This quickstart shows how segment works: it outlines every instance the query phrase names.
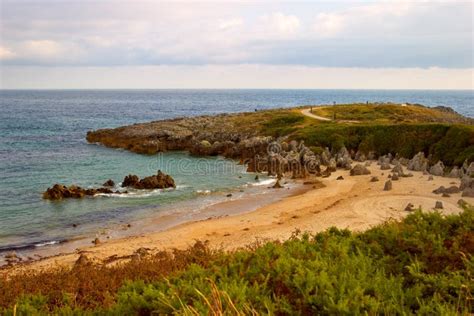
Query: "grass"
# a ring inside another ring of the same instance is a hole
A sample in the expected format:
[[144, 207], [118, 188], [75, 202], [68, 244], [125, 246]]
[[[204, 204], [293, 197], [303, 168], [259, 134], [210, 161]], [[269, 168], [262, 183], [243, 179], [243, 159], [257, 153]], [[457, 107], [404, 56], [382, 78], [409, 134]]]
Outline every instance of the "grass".
[[410, 105], [402, 106], [399, 104], [367, 104], [344, 104], [326, 107], [313, 107], [313, 113], [317, 115], [333, 119], [335, 114], [337, 120], [354, 120], [364, 122], [393, 123], [445, 122], [449, 122], [460, 123], [464, 121], [458, 114], [443, 111], [418, 105]]
[[186, 251], [169, 254], [163, 253], [111, 268], [89, 265], [70, 271], [64, 270], [48, 273], [18, 275], [0, 282], [0, 305], [5, 315], [12, 315], [14, 305], [18, 315], [43, 314], [149, 315], [153, 314], [226, 315], [266, 314], [275, 315], [319, 315], [396, 314], [447, 315], [468, 314], [473, 312], [474, 268], [474, 209], [468, 207], [463, 213], [444, 217], [438, 213], [424, 213], [417, 211], [400, 222], [391, 221], [362, 233], [354, 233], [333, 228], [315, 235], [295, 233], [293, 237], [284, 242], [270, 242], [231, 253], [210, 250], [201, 242]]
[[[447, 166], [462, 165], [465, 160], [469, 162], [474, 161], [474, 125], [439, 123], [432, 123], [422, 115], [415, 116], [419, 112], [427, 115], [433, 112], [436, 117], [438, 111], [418, 106], [412, 106], [402, 107], [398, 105], [370, 106], [341, 105], [334, 107], [342, 109], [346, 108], [355, 109], [359, 116], [351, 114], [351, 112], [346, 113], [344, 119], [358, 119], [362, 117], [368, 119], [359, 123], [324, 122], [306, 117], [297, 110], [281, 113], [277, 112], [261, 124], [260, 134], [277, 137], [286, 136], [292, 139], [304, 141], [306, 145], [316, 149], [327, 147], [337, 150], [343, 146], [355, 152], [359, 150], [367, 154], [372, 151], [379, 155], [391, 153], [400, 155], [406, 158], [411, 158], [416, 154], [421, 151], [431, 158], [432, 163], [442, 160]], [[411, 119], [394, 123], [394, 118], [400, 113]], [[378, 112], [365, 112], [372, 107], [385, 109]], [[379, 116], [384, 119], [376, 119], [371, 116]], [[415, 123], [413, 117], [418, 117]]]

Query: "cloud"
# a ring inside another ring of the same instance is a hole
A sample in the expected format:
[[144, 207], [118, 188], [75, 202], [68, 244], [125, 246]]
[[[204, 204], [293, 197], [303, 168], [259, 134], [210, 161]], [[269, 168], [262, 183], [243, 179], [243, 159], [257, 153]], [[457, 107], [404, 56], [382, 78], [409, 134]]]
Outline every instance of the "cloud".
[[15, 57], [15, 53], [13, 52], [9, 49], [5, 47], [0, 46], [0, 60], [5, 60], [10, 59]]
[[280, 12], [276, 12], [269, 15], [263, 15], [261, 18], [264, 24], [267, 24], [270, 30], [270, 33], [272, 33], [283, 36], [289, 36], [294, 34], [300, 29], [301, 23], [299, 19], [294, 15], [286, 15]]
[[220, 20], [218, 24], [218, 28], [221, 30], [227, 30], [235, 28], [243, 25], [243, 20], [240, 18], [232, 18], [230, 19], [224, 20]]
[[69, 66], [178, 65], [238, 64], [297, 65], [328, 67], [440, 67], [473, 68], [473, 48], [472, 3], [466, 2], [379, 1], [351, 2], [302, 2], [289, 4], [268, 2], [250, 4], [246, 2], [217, 3], [114, 0], [94, 2], [73, 0], [17, 1], [3, 0], [0, 24], [2, 35], [0, 39], [2, 66], [29, 65]]

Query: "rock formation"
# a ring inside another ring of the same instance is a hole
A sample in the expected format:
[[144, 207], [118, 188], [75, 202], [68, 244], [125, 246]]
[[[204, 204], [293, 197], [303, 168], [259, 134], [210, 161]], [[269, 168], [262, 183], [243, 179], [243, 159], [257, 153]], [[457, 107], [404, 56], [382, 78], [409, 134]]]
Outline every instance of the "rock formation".
[[152, 176], [146, 177], [142, 179], [135, 175], [129, 175], [125, 177], [122, 183], [122, 187], [131, 187], [137, 189], [154, 189], [175, 188], [176, 186], [173, 178], [170, 176], [164, 173], [160, 170], [158, 170], [157, 174]]
[[363, 175], [367, 175], [371, 173], [366, 167], [361, 164], [357, 164], [351, 169], [350, 174], [352, 176]]

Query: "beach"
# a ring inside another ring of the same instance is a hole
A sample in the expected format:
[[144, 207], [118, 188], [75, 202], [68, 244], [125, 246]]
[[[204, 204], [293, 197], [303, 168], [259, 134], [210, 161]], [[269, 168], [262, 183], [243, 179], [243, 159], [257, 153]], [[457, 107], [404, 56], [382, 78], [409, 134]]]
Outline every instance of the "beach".
[[[212, 247], [231, 251], [261, 242], [278, 240], [284, 241], [296, 233], [308, 232], [313, 234], [334, 227], [356, 231], [362, 231], [391, 219], [398, 220], [410, 213], [404, 209], [410, 203], [416, 208], [420, 207], [425, 211], [433, 211], [437, 201], [442, 201], [443, 209], [436, 210], [444, 214], [456, 214], [462, 211], [458, 204], [461, 194], [452, 194], [448, 198], [431, 192], [441, 186], [459, 185], [459, 179], [434, 176], [432, 180], [421, 172], [412, 172], [413, 177], [405, 177], [393, 182], [393, 190], [383, 191], [385, 181], [390, 173], [381, 169], [374, 160], [368, 167], [371, 175], [350, 176], [348, 171], [340, 169], [327, 178], [317, 178], [325, 187], [315, 188], [311, 178], [303, 180], [308, 184], [301, 184], [294, 193], [279, 200], [252, 210], [251, 203], [247, 203], [237, 200], [211, 206], [216, 210], [222, 209], [223, 216], [216, 215], [206, 219], [185, 223], [160, 232], [154, 232], [103, 242], [94, 246], [82, 247], [73, 252], [62, 254], [15, 266], [14, 269], [3, 269], [2, 274], [13, 273], [24, 269], [37, 270], [65, 267], [72, 267], [82, 253], [95, 263], [115, 264], [129, 260], [138, 249], [145, 248], [153, 253], [161, 250], [182, 249], [189, 247], [198, 240], [207, 243]], [[225, 214], [225, 210], [239, 206], [240, 212], [235, 215]], [[474, 198], [463, 198], [467, 203], [474, 204]], [[379, 181], [375, 182], [370, 181], [373, 176], [379, 177]], [[245, 213], [245, 208], [251, 209]], [[337, 180], [341, 176], [345, 179]]]

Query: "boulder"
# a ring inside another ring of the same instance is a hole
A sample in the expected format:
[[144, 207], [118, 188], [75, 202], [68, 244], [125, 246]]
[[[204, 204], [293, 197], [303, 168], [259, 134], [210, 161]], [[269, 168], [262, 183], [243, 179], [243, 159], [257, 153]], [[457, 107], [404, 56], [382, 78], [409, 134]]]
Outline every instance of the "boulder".
[[79, 186], [72, 185], [68, 187], [60, 184], [56, 184], [52, 187], [47, 189], [43, 194], [43, 199], [55, 200], [59, 200], [65, 198], [82, 198], [86, 196], [93, 196], [100, 193], [109, 194], [113, 193], [113, 191], [107, 188], [89, 189], [85, 189]]
[[436, 176], [443, 176], [444, 174], [444, 169], [445, 167], [442, 161], [438, 161], [435, 165], [431, 166], [429, 170], [429, 173]]
[[339, 176], [335, 179], [338, 180], [344, 180], [344, 177], [343, 176]]
[[391, 180], [395, 181], [399, 180], [399, 177], [397, 173], [396, 173], [392, 175]]
[[435, 206], [434, 208], [437, 209], [443, 209], [443, 203], [440, 201], [436, 201]]
[[454, 166], [448, 174], [447, 176], [451, 178], [462, 178], [463, 174], [463, 173], [462, 169], [461, 169], [456, 166]]
[[350, 174], [352, 176], [363, 175], [367, 175], [371, 173], [369, 169], [361, 164], [357, 164], [351, 169]]
[[412, 203], [408, 203], [404, 210], [408, 212], [412, 212], [413, 210], [414, 205]]
[[438, 194], [452, 194], [459, 193], [460, 191], [460, 189], [458, 187], [454, 186], [448, 187], [450, 188], [445, 188], [444, 186], [440, 186], [439, 188], [432, 191], [433, 193]]
[[115, 182], [112, 180], [110, 179], [106, 181], [103, 185], [103, 186], [108, 187], [113, 187], [115, 186]]
[[370, 181], [371, 182], [378, 182], [379, 180], [380, 179], [376, 176], [373, 176]]
[[176, 186], [174, 180], [172, 177], [164, 173], [160, 170], [158, 170], [157, 174], [152, 176], [146, 177], [140, 180], [137, 175], [130, 175], [125, 177], [122, 183], [122, 187], [132, 187], [136, 189], [154, 189], [175, 188]]
[[127, 177], [126, 175], [124, 179], [122, 182], [122, 187], [133, 187], [138, 184], [140, 179], [139, 178], [137, 175], [133, 175], [129, 174]]
[[416, 171], [426, 171], [428, 168], [429, 161], [425, 156], [423, 152], [420, 152], [417, 154], [408, 162], [407, 167], [409, 170]]
[[474, 188], [465, 188], [462, 192], [462, 197], [474, 197]]
[[392, 190], [392, 182], [393, 181], [389, 180], [385, 183], [384, 187], [384, 191], [387, 191]]
[[391, 168], [390, 164], [386, 162], [383, 162], [379, 165], [381, 166], [380, 169], [383, 170], [387, 170], [391, 169]]
[[283, 188], [283, 187], [280, 183], [280, 179], [278, 179], [273, 186], [273, 188], [278, 189]]
[[392, 170], [393, 173], [398, 173], [400, 175], [404, 174], [403, 173], [403, 169], [401, 164], [399, 163], [398, 162]]
[[474, 188], [474, 179], [467, 175], [466, 175], [461, 179], [460, 190], [463, 190], [467, 188]]

